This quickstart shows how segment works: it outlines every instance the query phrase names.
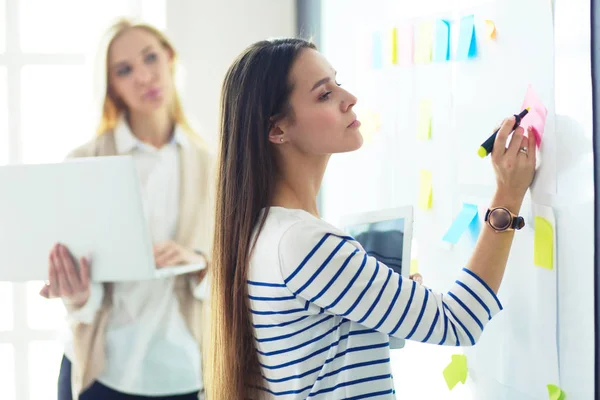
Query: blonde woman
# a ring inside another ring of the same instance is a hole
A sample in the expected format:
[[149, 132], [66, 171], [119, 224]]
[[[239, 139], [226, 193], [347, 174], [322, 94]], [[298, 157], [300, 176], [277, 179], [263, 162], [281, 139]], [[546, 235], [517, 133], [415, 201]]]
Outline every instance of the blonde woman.
[[[73, 336], [67, 343], [59, 377], [58, 400], [133, 399], [195, 399], [202, 396], [203, 388], [199, 336], [201, 301], [194, 297], [194, 292], [204, 275], [198, 274], [146, 281], [108, 284], [90, 283], [89, 272], [93, 267], [93, 259], [72, 260], [67, 243], [58, 243], [51, 250], [49, 257], [49, 281], [39, 294], [48, 298], [62, 298], [67, 308]], [[212, 158], [201, 142], [189, 129], [180, 105], [174, 83], [175, 50], [163, 34], [151, 26], [122, 21], [112, 27], [106, 53], [106, 91], [101, 122], [97, 138], [70, 153], [71, 157], [131, 155], [135, 161], [141, 180], [146, 215], [154, 242], [154, 253], [157, 267], [206, 261], [202, 258], [211, 251], [213, 221], [211, 202], [212, 194]]]

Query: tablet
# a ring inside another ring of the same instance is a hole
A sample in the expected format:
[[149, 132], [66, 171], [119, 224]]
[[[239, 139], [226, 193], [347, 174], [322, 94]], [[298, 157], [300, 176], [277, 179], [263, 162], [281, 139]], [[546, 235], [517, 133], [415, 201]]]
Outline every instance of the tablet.
[[204, 265], [185, 266], [156, 270], [152, 249], [152, 242], [144, 215], [138, 174], [132, 156], [109, 156], [71, 159], [61, 163], [0, 166], [0, 186], [2, 190], [0, 201], [0, 280], [16, 282], [48, 279], [48, 256], [53, 245], [58, 242], [66, 245], [77, 260], [83, 256], [91, 257], [91, 281], [110, 282], [154, 279], [202, 269]]
[[[410, 271], [411, 250], [413, 231], [413, 206], [405, 206], [396, 208], [355, 214], [346, 216], [341, 219], [341, 225], [346, 232], [361, 244], [366, 252], [404, 277], [409, 277]], [[404, 347], [405, 339], [390, 337], [390, 349], [396, 349]]]

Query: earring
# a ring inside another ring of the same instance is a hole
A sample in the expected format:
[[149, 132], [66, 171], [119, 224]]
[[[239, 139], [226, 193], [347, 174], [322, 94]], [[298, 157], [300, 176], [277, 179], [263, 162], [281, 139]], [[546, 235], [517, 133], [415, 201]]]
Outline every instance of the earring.
[[283, 143], [284, 141], [284, 139], [282, 138], [280, 138], [280, 142]]

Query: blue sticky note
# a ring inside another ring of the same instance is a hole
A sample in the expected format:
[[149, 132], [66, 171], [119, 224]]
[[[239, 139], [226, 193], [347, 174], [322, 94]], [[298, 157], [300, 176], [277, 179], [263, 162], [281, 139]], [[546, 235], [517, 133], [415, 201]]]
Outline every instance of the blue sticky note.
[[477, 56], [477, 45], [474, 18], [474, 14], [461, 18], [456, 58], [460, 61], [463, 61]]
[[478, 239], [481, 231], [481, 222], [479, 218], [479, 217], [478, 213], [469, 225], [468, 229], [470, 233], [471, 239], [472, 237], [473, 242], [477, 242]]
[[381, 32], [374, 32], [372, 39], [372, 67], [375, 69], [379, 69], [383, 67], [383, 49], [382, 36]]
[[453, 222], [449, 229], [446, 233], [443, 238], [444, 241], [454, 244], [458, 243], [458, 241], [462, 235], [467, 229], [472, 229], [476, 231], [477, 227], [471, 228], [470, 227], [473, 223], [474, 219], [478, 224], [478, 207], [472, 204], [464, 203], [462, 209], [458, 215]]
[[434, 45], [433, 60], [437, 62], [448, 61], [450, 57], [450, 22], [446, 20], [437, 20], [435, 24], [435, 40]]

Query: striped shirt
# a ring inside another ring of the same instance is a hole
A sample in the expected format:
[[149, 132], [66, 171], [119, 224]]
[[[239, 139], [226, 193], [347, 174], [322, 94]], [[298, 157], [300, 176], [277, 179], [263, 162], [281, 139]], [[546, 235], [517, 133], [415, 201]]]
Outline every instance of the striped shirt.
[[502, 307], [497, 297], [485, 282], [471, 271], [464, 269], [448, 293], [438, 293], [401, 276], [365, 252], [359, 243], [336, 228], [304, 211], [272, 206], [251, 257], [248, 284], [252, 323], [266, 392], [276, 399], [364, 399], [368, 398], [395, 399], [390, 365], [389, 336], [442, 345], [467, 346], [475, 344], [485, 325]]

